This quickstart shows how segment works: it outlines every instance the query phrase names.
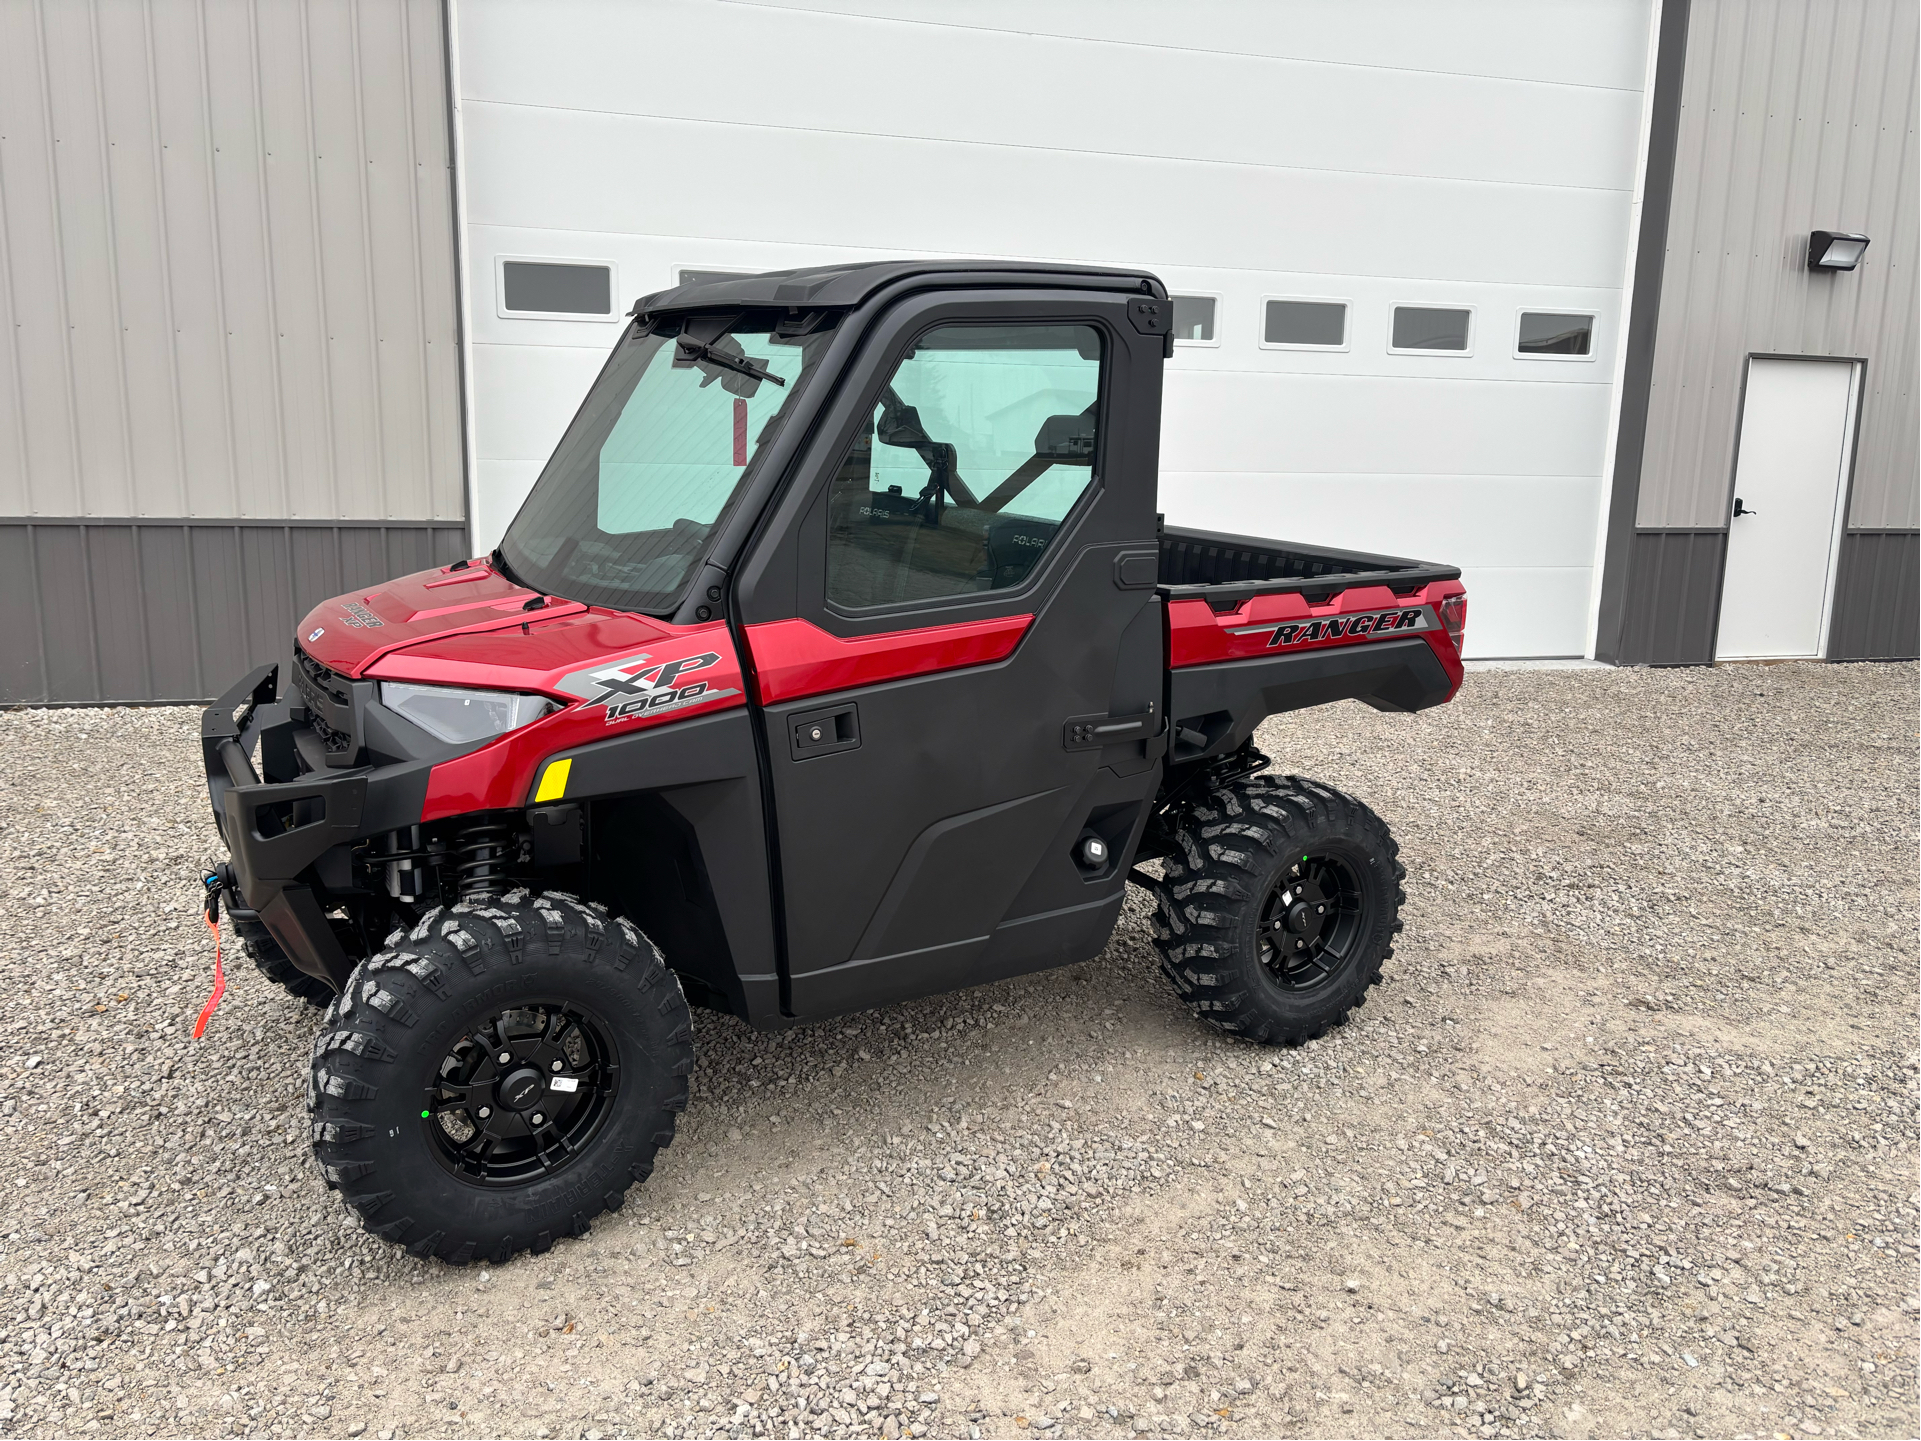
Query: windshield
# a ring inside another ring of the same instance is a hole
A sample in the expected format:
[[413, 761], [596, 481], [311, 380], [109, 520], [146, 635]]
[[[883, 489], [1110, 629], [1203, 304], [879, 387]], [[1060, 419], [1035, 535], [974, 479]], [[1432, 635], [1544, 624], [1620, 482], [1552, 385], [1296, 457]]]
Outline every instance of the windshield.
[[772, 322], [696, 316], [678, 337], [629, 332], [616, 349], [501, 542], [501, 555], [516, 580], [543, 592], [615, 609], [662, 612], [673, 608], [718, 522], [734, 501], [753, 456], [777, 434], [833, 333], [829, 328], [799, 339], [773, 334]]

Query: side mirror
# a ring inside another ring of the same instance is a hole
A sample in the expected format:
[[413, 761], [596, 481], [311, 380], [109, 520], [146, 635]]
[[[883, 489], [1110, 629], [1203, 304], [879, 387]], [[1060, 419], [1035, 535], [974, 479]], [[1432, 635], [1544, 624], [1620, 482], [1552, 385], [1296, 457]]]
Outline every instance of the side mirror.
[[875, 439], [878, 443], [903, 448], [918, 448], [932, 443], [915, 408], [901, 401], [890, 386], [883, 392], [881, 411], [875, 425]]
[[1042, 424], [1037, 434], [1034, 447], [1036, 458], [1059, 464], [1091, 464], [1094, 456], [1096, 437], [1095, 406], [1078, 414], [1049, 416]]
[[875, 423], [874, 439], [881, 444], [914, 450], [929, 470], [929, 482], [921, 497], [928, 507], [927, 522], [938, 526], [946, 497], [950, 495], [961, 504], [974, 504], [974, 496], [961, 484], [957, 471], [958, 452], [953, 444], [933, 441], [927, 434], [916, 408], [903, 402], [889, 385], [882, 393], [881, 412]]

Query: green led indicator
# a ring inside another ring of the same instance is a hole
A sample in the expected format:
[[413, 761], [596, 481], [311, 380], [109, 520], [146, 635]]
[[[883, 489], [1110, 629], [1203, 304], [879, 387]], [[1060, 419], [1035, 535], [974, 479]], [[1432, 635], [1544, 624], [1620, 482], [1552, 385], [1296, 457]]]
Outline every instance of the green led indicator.
[[421, 1113], [421, 1118], [426, 1119], [430, 1118], [431, 1113], [427, 1110], [423, 1110]]

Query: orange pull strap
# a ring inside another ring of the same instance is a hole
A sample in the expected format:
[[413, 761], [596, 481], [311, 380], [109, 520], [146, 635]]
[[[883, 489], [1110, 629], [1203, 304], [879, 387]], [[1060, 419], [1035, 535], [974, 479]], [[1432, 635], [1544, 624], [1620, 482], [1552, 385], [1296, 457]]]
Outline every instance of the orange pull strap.
[[222, 998], [226, 987], [221, 960], [221, 934], [218, 922], [211, 917], [204, 917], [205, 923], [214, 936], [215, 944], [214, 973], [214, 987], [212, 993], [200, 1012], [192, 1033], [194, 1040], [202, 1037], [211, 1017]]

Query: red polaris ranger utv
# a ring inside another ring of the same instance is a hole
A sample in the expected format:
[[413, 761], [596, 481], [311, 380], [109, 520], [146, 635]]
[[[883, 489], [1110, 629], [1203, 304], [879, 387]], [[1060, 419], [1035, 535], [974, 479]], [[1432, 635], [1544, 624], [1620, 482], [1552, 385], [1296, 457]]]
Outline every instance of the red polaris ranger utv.
[[1108, 942], [1130, 880], [1156, 895], [1165, 972], [1201, 1019], [1253, 1042], [1296, 1043], [1340, 1022], [1377, 978], [1399, 924], [1403, 870], [1386, 827], [1360, 801], [1298, 777], [1268, 777], [1250, 737], [1264, 716], [1347, 698], [1403, 712], [1446, 702], [1458, 687], [1465, 596], [1455, 568], [1161, 526], [1156, 513], [1157, 455], [1171, 304], [1147, 273], [984, 262], [887, 262], [729, 278], [646, 296], [496, 551], [319, 605], [299, 626], [287, 688], [263, 665], [205, 712], [202, 743], [214, 811], [232, 858], [208, 883], [263, 972], [328, 1010], [312, 1054], [312, 1136], [323, 1174], [372, 1230], [421, 1257], [497, 1260], [578, 1233], [650, 1171], [687, 1099], [691, 1001], [775, 1028], [1090, 959]]

